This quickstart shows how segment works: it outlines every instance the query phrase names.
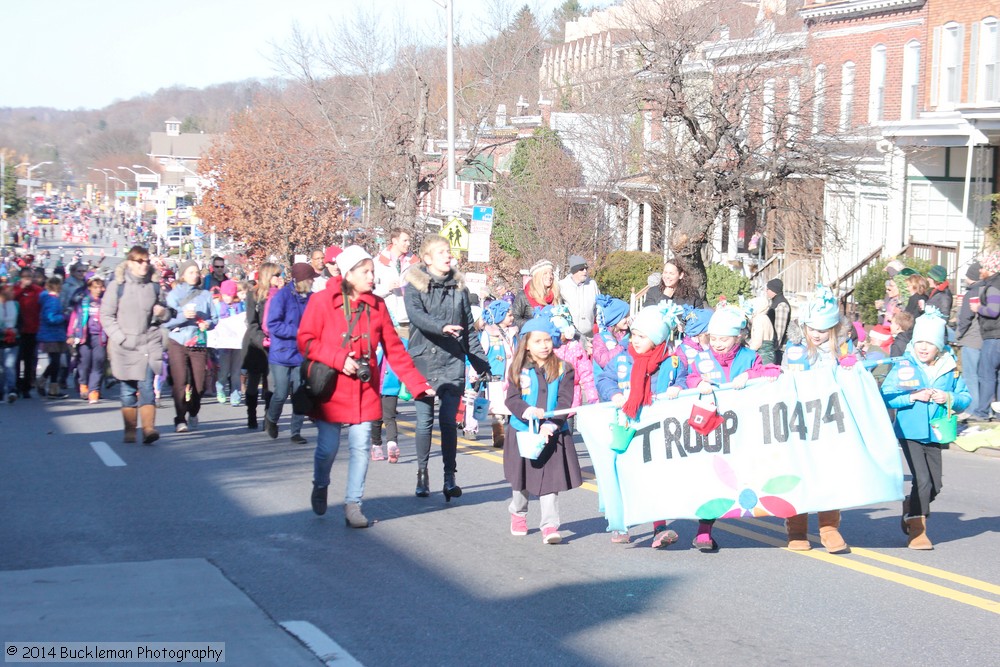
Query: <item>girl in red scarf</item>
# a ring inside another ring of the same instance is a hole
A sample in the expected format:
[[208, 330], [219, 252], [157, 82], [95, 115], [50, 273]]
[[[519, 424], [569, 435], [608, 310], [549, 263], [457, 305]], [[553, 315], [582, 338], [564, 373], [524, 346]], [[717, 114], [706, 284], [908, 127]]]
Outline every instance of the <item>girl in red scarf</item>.
[[562, 304], [558, 284], [555, 280], [553, 263], [547, 260], [541, 260], [532, 266], [529, 272], [529, 280], [523, 291], [516, 296], [512, 309], [514, 316], [514, 324], [520, 329], [543, 307]]
[[[687, 369], [686, 362], [675, 353], [668, 339], [675, 329], [682, 310], [671, 302], [664, 302], [659, 305], [645, 307], [633, 318], [628, 348], [609, 362], [597, 385], [602, 400], [609, 400], [632, 420], [637, 420], [644, 406], [651, 404], [654, 396], [662, 395], [669, 399], [676, 398], [686, 383]], [[654, 537], [651, 547], [658, 549], [664, 548], [677, 541], [677, 532], [668, 529], [665, 519], [654, 522]], [[612, 543], [629, 543], [629, 532], [615, 532], [612, 533]]]

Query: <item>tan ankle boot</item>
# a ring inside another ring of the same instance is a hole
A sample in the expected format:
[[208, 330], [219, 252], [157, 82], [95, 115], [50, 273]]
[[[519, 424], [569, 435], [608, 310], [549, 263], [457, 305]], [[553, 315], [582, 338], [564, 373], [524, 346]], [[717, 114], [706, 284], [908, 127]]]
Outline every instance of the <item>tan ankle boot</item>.
[[90, 393], [88, 385], [84, 384], [80, 384], [79, 387], [80, 395], [81, 399], [87, 400]]
[[829, 553], [845, 553], [849, 551], [849, 548], [839, 531], [840, 519], [840, 510], [832, 510], [818, 513], [821, 542]]
[[493, 422], [492, 427], [492, 432], [493, 448], [504, 448], [504, 441], [505, 437], [504, 432], [504, 423]]
[[911, 517], [907, 518], [908, 534], [908, 548], [916, 550], [933, 550], [933, 545], [926, 533], [926, 517], [920, 516], [916, 517]]
[[136, 443], [137, 416], [138, 410], [134, 407], [121, 407], [124, 424], [124, 435], [123, 442], [128, 443]]
[[788, 549], [798, 551], [807, 551], [812, 548], [807, 535], [808, 527], [808, 514], [799, 514], [785, 520], [786, 529], [788, 540]]
[[155, 429], [156, 405], [149, 405], [142, 405], [138, 409], [142, 424], [143, 444], [150, 445], [160, 438], [159, 432]]

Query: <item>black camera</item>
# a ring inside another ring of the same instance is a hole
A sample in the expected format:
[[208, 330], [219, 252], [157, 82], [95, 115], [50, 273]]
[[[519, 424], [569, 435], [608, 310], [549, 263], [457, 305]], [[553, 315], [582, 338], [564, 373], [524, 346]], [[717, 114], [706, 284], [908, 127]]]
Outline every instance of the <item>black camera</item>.
[[359, 360], [358, 359], [356, 376], [359, 381], [366, 383], [371, 381], [372, 377], [372, 371], [369, 359], [366, 355]]

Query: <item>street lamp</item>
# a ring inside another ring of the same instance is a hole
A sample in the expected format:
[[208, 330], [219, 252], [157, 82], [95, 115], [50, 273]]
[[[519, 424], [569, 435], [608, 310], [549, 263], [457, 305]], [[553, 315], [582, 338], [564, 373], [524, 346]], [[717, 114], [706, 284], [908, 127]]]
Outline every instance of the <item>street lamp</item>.
[[26, 199], [27, 201], [25, 213], [25, 222], [26, 228], [30, 223], [30, 214], [32, 209], [31, 204], [31, 172], [35, 169], [44, 165], [52, 164], [52, 161], [44, 161], [27, 168], [26, 191]]
[[434, 0], [437, 4], [445, 9], [447, 18], [446, 70], [447, 82], [447, 117], [448, 121], [447, 132], [448, 155], [447, 162], [447, 178], [445, 194], [450, 201], [445, 203], [445, 207], [450, 205], [457, 210], [462, 206], [456, 183], [455, 134], [454, 65], [454, 36], [453, 32], [454, 24], [453, 8], [454, 0]]

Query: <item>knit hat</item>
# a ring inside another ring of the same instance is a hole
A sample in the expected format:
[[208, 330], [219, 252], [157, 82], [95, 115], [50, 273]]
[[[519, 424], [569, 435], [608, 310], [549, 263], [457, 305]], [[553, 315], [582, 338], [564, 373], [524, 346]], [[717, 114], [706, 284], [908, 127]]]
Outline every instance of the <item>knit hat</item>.
[[896, 259], [891, 261], [885, 266], [884, 270], [888, 274], [890, 278], [894, 278], [905, 267], [900, 260]]
[[980, 258], [980, 261], [983, 269], [987, 271], [991, 276], [999, 272], [1000, 272], [1000, 251], [995, 251]]
[[628, 316], [629, 310], [629, 304], [621, 299], [615, 298], [605, 294], [599, 294], [596, 299], [597, 322], [600, 328], [609, 328], [614, 326], [619, 323], [622, 319]]
[[559, 304], [551, 307], [551, 315], [554, 328], [558, 330], [562, 335], [568, 338], [572, 338], [576, 336], [577, 332], [569, 307], [564, 304]]
[[238, 286], [236, 281], [230, 280], [226, 280], [221, 283], [220, 288], [220, 293], [223, 295], [236, 296], [238, 290]]
[[763, 312], [766, 312], [768, 308], [769, 302], [766, 295], [758, 295], [749, 300], [749, 304], [752, 309], [752, 315], [756, 315]]
[[872, 328], [868, 335], [871, 341], [878, 347], [884, 347], [886, 344], [891, 343], [893, 337], [888, 325], [878, 325]]
[[192, 266], [200, 270], [197, 263], [193, 260], [187, 260], [182, 262], [177, 273], [178, 277], [183, 278], [184, 274], [188, 268]]
[[685, 307], [684, 322], [685, 320], [684, 329], [685, 335], [692, 337], [705, 333], [714, 314], [714, 310], [705, 308], [698, 309], [688, 306]]
[[712, 335], [723, 336], [739, 336], [746, 326], [747, 321], [745, 312], [736, 306], [728, 305], [715, 310], [709, 322], [707, 329], [708, 333]]
[[776, 278], [769, 280], [766, 284], [766, 289], [776, 293], [777, 294], [783, 294], [783, 280]]
[[938, 265], [934, 265], [927, 271], [927, 276], [936, 283], [941, 283], [947, 281], [947, 270], [944, 266]]
[[588, 267], [587, 261], [583, 257], [576, 255], [570, 255], [568, 261], [570, 275]]
[[800, 318], [801, 323], [817, 331], [824, 331], [836, 327], [840, 322], [840, 311], [835, 297], [828, 287], [819, 285], [806, 305], [805, 312]]
[[335, 245], [331, 245], [325, 249], [324, 258], [324, 264], [330, 264], [334, 263], [336, 259], [344, 250], [340, 247]]
[[680, 320], [683, 310], [680, 306], [670, 301], [661, 301], [659, 304], [642, 308], [631, 321], [630, 329], [634, 332], [638, 332], [646, 336], [656, 345], [663, 343], [676, 328]]
[[546, 268], [554, 269], [554, 264], [550, 261], [544, 259], [537, 262], [530, 268], [529, 273], [530, 276], [534, 276], [538, 272], [542, 271]]
[[475, 322], [479, 321], [483, 316], [484, 310], [481, 306], [477, 305], [471, 305], [470, 309], [472, 316], [472, 321]]
[[968, 280], [975, 282], [980, 279], [979, 274], [981, 268], [981, 264], [977, 261], [970, 264], [965, 275]]
[[356, 266], [363, 261], [372, 259], [371, 255], [363, 248], [357, 245], [351, 245], [344, 249], [336, 258], [336, 262], [341, 274], [345, 275]]
[[311, 265], [303, 262], [293, 264], [291, 271], [291, 275], [294, 282], [315, 278], [318, 275]]
[[912, 336], [911, 343], [925, 342], [929, 342], [941, 351], [945, 348], [945, 329], [946, 323], [944, 318], [940, 311], [933, 305], [926, 305], [923, 315], [915, 319]]
[[491, 302], [487, 307], [483, 314], [485, 323], [498, 325], [502, 322], [510, 310], [510, 304], [502, 299], [498, 299]]
[[910, 267], [904, 267], [898, 271], [898, 275], [904, 277], [908, 277], [912, 275], [919, 275], [918, 271]]
[[537, 331], [547, 334], [552, 338], [553, 343], [553, 347], [559, 347], [561, 340], [560, 330], [559, 332], [553, 324], [550, 307], [546, 307], [523, 325], [520, 331], [520, 335], [523, 341], [527, 339], [523, 338], [530, 332]]

